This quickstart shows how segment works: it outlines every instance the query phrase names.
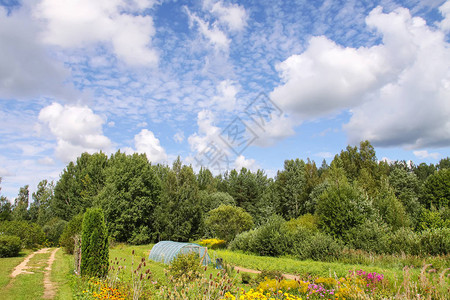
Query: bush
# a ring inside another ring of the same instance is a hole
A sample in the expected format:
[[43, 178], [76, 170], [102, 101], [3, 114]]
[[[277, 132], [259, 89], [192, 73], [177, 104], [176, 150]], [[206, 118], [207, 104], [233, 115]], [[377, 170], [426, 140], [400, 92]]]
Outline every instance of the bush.
[[256, 229], [254, 229], [238, 234], [232, 242], [230, 243], [228, 248], [231, 250], [235, 250], [248, 251], [253, 252], [253, 246], [255, 242]]
[[408, 227], [404, 227], [397, 230], [389, 235], [388, 244], [388, 252], [392, 254], [400, 254], [402, 253], [416, 255], [419, 253], [419, 239], [417, 234]]
[[170, 275], [177, 279], [184, 275], [186, 276], [188, 280], [193, 280], [200, 277], [201, 275], [202, 268], [200, 264], [200, 259], [197, 253], [193, 252], [190, 252], [185, 254], [179, 254], [172, 262], [168, 270]]
[[236, 207], [228, 205], [220, 205], [219, 207], [209, 212], [207, 217], [205, 223], [212, 231], [217, 238], [223, 239], [229, 242], [233, 240], [237, 234], [248, 230], [252, 228], [254, 224], [252, 216], [248, 213], [241, 207]]
[[364, 223], [357, 226], [349, 230], [346, 235], [345, 239], [349, 246], [354, 249], [358, 249], [370, 252], [383, 253], [387, 251], [388, 245], [388, 239], [387, 232], [390, 232], [390, 228], [383, 222], [370, 220], [366, 220]]
[[104, 277], [108, 274], [109, 259], [108, 236], [102, 209], [96, 208], [88, 209], [84, 215], [82, 227], [81, 256], [81, 275], [86, 276]]
[[64, 248], [65, 252], [69, 254], [73, 254], [74, 252], [74, 247], [75, 243], [74, 238], [75, 235], [81, 235], [82, 232], [83, 214], [79, 214], [79, 215], [74, 216], [65, 227], [60, 237], [59, 242], [60, 246]]
[[285, 253], [288, 247], [285, 227], [284, 226], [285, 220], [280, 216], [276, 215], [271, 217], [270, 217], [268, 221], [257, 229], [254, 237], [254, 241], [252, 244], [251, 251], [264, 256], [277, 256], [281, 255]]
[[10, 235], [19, 237], [22, 243], [22, 247], [32, 249], [37, 248], [44, 243], [45, 239], [45, 235], [40, 226], [34, 223], [30, 223], [25, 221], [4, 221], [0, 223], [0, 232], [6, 235]]
[[213, 250], [216, 249], [221, 249], [225, 248], [226, 244], [226, 242], [227, 241], [218, 239], [212, 238], [214, 239], [202, 239], [199, 243], [200, 245], [208, 248]]
[[21, 242], [20, 238], [16, 236], [6, 235], [0, 235], [0, 257], [11, 257], [18, 256], [19, 253], [21, 249]]
[[316, 215], [312, 215], [308, 213], [308, 214], [303, 215], [295, 219], [291, 219], [290, 221], [286, 222], [286, 226], [289, 231], [294, 232], [298, 227], [302, 227], [308, 229], [312, 231], [318, 231], [319, 219]]
[[421, 254], [432, 255], [444, 255], [449, 254], [450, 250], [450, 228], [438, 228], [436, 229], [429, 229], [424, 231], [419, 234], [419, 246]]
[[342, 245], [329, 235], [322, 233], [315, 233], [307, 242], [303, 244], [303, 257], [299, 257], [302, 259], [310, 259], [318, 261], [333, 261], [340, 257], [342, 252]]
[[257, 283], [259, 283], [269, 279], [276, 279], [278, 280], [283, 278], [283, 275], [281, 271], [273, 270], [263, 270], [256, 276], [255, 281]]
[[51, 246], [57, 246], [61, 235], [63, 232], [67, 224], [67, 221], [62, 220], [58, 218], [53, 218], [46, 224], [42, 227], [42, 229], [45, 234], [47, 239], [50, 243]]

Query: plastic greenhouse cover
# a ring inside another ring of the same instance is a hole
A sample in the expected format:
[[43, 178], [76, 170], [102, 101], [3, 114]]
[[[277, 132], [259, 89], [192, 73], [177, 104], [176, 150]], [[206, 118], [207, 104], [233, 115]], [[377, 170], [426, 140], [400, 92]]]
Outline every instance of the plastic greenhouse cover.
[[211, 261], [209, 256], [207, 252], [207, 248], [194, 243], [187, 243], [168, 241], [161, 241], [153, 246], [153, 247], [148, 258], [154, 261], [161, 262], [166, 264], [170, 264], [175, 257], [179, 254], [185, 254], [191, 252], [198, 253], [199, 257], [203, 259], [202, 265], [208, 265]]

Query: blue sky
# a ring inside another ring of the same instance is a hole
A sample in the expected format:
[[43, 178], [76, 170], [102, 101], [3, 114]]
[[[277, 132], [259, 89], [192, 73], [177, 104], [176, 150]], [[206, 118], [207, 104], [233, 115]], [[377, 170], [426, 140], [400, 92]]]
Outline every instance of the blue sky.
[[[435, 163], [450, 154], [450, 2], [441, 1], [248, 1], [64, 0], [0, 0], [0, 171], [2, 194], [13, 200], [21, 186], [29, 184], [32, 191], [41, 179], [57, 180], [65, 165], [85, 151], [92, 153], [101, 150], [109, 154], [119, 150], [129, 153], [144, 152], [152, 163], [171, 163], [179, 154], [184, 162], [198, 168], [199, 162], [218, 171], [227, 168], [264, 168], [269, 176], [274, 176], [285, 159], [310, 157], [320, 165], [323, 158], [329, 160], [348, 144], [355, 145], [368, 138], [376, 148], [378, 159]], [[261, 120], [249, 111], [259, 111], [263, 106], [269, 109]], [[230, 135], [230, 128], [239, 131], [241, 136]]]

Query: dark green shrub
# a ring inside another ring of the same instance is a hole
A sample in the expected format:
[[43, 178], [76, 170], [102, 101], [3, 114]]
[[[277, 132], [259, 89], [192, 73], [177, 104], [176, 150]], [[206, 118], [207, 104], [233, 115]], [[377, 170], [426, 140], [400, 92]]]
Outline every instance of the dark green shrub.
[[60, 237], [59, 242], [60, 246], [64, 248], [65, 252], [69, 254], [73, 254], [74, 252], [74, 236], [77, 235], [81, 235], [82, 232], [83, 214], [79, 214], [75, 216], [68, 222], [68, 223], [64, 229]]
[[21, 249], [21, 242], [20, 238], [16, 236], [6, 235], [0, 235], [0, 257], [11, 257], [18, 256]]
[[253, 247], [255, 239], [256, 231], [255, 229], [247, 231], [246, 231], [237, 235], [233, 241], [229, 244], [229, 249], [234, 250], [248, 251], [252, 252]]
[[417, 234], [408, 227], [404, 227], [399, 229], [393, 233], [389, 234], [388, 247], [387, 252], [393, 254], [400, 254], [402, 253], [416, 255], [419, 253], [419, 238]]
[[346, 242], [351, 248], [363, 250], [369, 252], [383, 253], [387, 251], [388, 245], [388, 237], [387, 233], [390, 232], [390, 228], [383, 222], [370, 220], [366, 220], [365, 222], [351, 229], [346, 233], [345, 238]]
[[0, 223], [0, 232], [6, 235], [11, 235], [19, 237], [22, 243], [22, 247], [32, 249], [37, 248], [44, 243], [45, 239], [45, 235], [40, 226], [34, 223], [30, 223], [26, 221], [4, 221]]
[[88, 209], [84, 215], [82, 227], [81, 256], [81, 276], [89, 276], [104, 277], [108, 274], [109, 259], [108, 236], [102, 209], [96, 208]]
[[179, 254], [172, 262], [168, 269], [170, 275], [177, 279], [184, 275], [185, 275], [188, 280], [192, 280], [200, 277], [201, 275], [202, 268], [200, 264], [200, 259], [197, 253], [193, 252], [183, 254]]
[[285, 253], [288, 246], [287, 243], [287, 238], [286, 231], [284, 226], [285, 220], [280, 216], [276, 215], [271, 217], [270, 217], [268, 221], [257, 229], [255, 233], [254, 240], [252, 244], [251, 251], [263, 256], [277, 256], [281, 255]]
[[450, 253], [450, 228], [438, 228], [436, 229], [429, 229], [424, 231], [419, 234], [419, 246], [421, 254], [432, 255], [445, 255]]
[[302, 259], [310, 259], [318, 261], [333, 261], [340, 257], [343, 249], [342, 245], [329, 235], [319, 232], [314, 234], [302, 245], [303, 249], [303, 257], [299, 257]]
[[252, 276], [248, 273], [241, 273], [241, 282], [244, 284], [249, 284], [251, 282], [252, 278]]
[[60, 237], [64, 230], [67, 224], [67, 221], [62, 220], [58, 218], [53, 218], [46, 224], [42, 227], [42, 229], [45, 234], [47, 239], [50, 243], [51, 246], [58, 246], [58, 244]]

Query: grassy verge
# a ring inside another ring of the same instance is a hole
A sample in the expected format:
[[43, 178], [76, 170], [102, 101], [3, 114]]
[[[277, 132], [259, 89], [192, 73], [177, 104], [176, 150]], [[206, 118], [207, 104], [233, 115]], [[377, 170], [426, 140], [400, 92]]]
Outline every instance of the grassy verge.
[[24, 249], [20, 254], [20, 256], [16, 257], [0, 258], [0, 291], [8, 284], [10, 280], [11, 280], [10, 275], [15, 267], [23, 261], [27, 255], [28, 255], [33, 251], [26, 249]]
[[45, 268], [47, 264], [47, 261], [50, 255], [50, 251], [46, 253], [43, 253], [34, 255], [30, 260], [27, 266], [31, 268], [26, 270], [34, 273], [30, 274], [21, 274], [14, 278], [10, 282], [6, 287], [2, 288], [1, 293], [2, 299], [10, 299], [21, 300], [38, 299], [42, 298], [44, 290], [43, 284], [43, 280]]
[[[226, 262], [231, 263], [246, 268], [257, 270], [276, 270], [285, 273], [298, 275], [306, 277], [310, 275], [314, 276], [333, 277], [335, 273], [338, 277], [348, 275], [349, 270], [355, 270], [364, 269], [364, 271], [381, 273], [391, 278], [402, 278], [403, 274], [402, 268], [387, 268], [357, 264], [348, 264], [336, 262], [322, 262], [307, 260], [303, 261], [284, 257], [266, 257], [247, 254], [225, 250], [209, 250], [212, 259], [219, 257], [223, 258]], [[419, 270], [417, 270], [418, 275]]]
[[72, 289], [70, 285], [71, 281], [71, 275], [73, 272], [73, 255], [65, 254], [63, 248], [57, 251], [54, 263], [53, 263], [51, 275], [51, 281], [57, 285], [57, 293], [55, 299], [72, 299]]

